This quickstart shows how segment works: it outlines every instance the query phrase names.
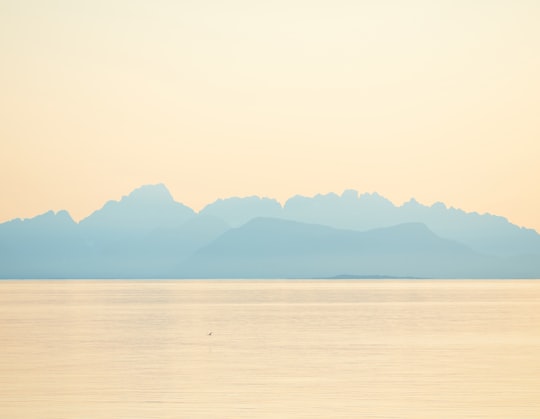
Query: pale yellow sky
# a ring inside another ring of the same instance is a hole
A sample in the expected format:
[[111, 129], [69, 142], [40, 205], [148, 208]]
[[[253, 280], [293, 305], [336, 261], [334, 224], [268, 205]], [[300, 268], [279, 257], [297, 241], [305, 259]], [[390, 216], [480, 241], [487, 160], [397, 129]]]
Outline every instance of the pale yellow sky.
[[177, 200], [197, 209], [219, 198], [257, 194], [283, 200], [295, 194], [311, 195], [353, 188], [365, 193], [376, 191], [399, 204], [413, 196], [425, 205], [438, 201], [470, 211], [491, 212], [540, 231], [540, 196], [537, 185], [540, 175], [540, 4], [537, 0], [409, 1], [297, 0], [277, 1], [45, 1], [0, 0], [0, 169], [0, 222], [17, 217], [30, 217], [51, 209], [66, 209], [78, 220], [112, 199], [117, 199], [143, 184], [164, 182]]

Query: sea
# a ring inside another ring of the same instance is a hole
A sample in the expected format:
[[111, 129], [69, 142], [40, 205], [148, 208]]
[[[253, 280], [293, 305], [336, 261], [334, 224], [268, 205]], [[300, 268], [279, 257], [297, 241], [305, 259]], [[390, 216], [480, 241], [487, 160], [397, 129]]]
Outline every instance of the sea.
[[497, 419], [540, 419], [540, 280], [38, 280], [0, 281], [0, 418], [64, 419], [139, 418], [235, 418]]

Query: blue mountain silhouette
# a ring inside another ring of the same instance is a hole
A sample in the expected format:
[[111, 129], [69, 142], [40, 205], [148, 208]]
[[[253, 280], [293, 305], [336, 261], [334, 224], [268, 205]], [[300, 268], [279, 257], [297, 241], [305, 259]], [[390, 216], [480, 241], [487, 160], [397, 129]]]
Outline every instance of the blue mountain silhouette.
[[134, 190], [131, 194], [125, 196], [119, 201], [109, 201], [101, 208], [80, 222], [80, 227], [89, 234], [103, 234], [107, 232], [116, 234], [120, 232], [131, 235], [145, 233], [161, 227], [177, 227], [197, 215], [192, 209], [175, 201], [166, 187], [162, 184], [156, 185], [146, 185]]
[[438, 277], [459, 277], [473, 272], [477, 275], [490, 266], [491, 258], [477, 254], [464, 245], [438, 237], [424, 225], [418, 223], [404, 224], [392, 227], [360, 232], [279, 219], [257, 218], [238, 228], [229, 230], [213, 242], [201, 249], [179, 268], [178, 273], [191, 277], [214, 277], [239, 278], [262, 277], [266, 278], [285, 277], [326, 277], [347, 272], [366, 276], [375, 272], [395, 276]]
[[73, 271], [79, 269], [82, 263], [81, 256], [87, 257], [88, 253], [82, 236], [77, 225], [66, 211], [56, 212], [50, 211], [31, 219], [24, 220], [16, 219], [0, 225], [0, 276], [6, 278], [31, 277], [54, 277], [64, 269]]
[[377, 194], [362, 194], [349, 190], [340, 195], [329, 194], [312, 197], [294, 196], [282, 206], [274, 199], [254, 197], [218, 200], [198, 213], [174, 200], [165, 186], [161, 184], [140, 187], [118, 201], [111, 201], [77, 224], [66, 211], [49, 212], [30, 219], [16, 219], [0, 225], [0, 278], [63, 278], [254, 277], [330, 277], [342, 275], [385, 275], [393, 276], [483, 278], [540, 277], [540, 236], [535, 231], [515, 226], [502, 217], [465, 212], [439, 203], [429, 207], [412, 200], [399, 207]]
[[[251, 218], [267, 216], [330, 226], [337, 228], [361, 231], [407, 223], [422, 223], [439, 236], [461, 242], [479, 252], [504, 256], [513, 256], [525, 253], [540, 253], [540, 236], [535, 230], [518, 227], [502, 217], [489, 214], [468, 213], [460, 209], [448, 208], [442, 203], [437, 203], [431, 206], [422, 205], [413, 199], [401, 206], [396, 206], [390, 201], [376, 193], [359, 195], [357, 191], [347, 190], [340, 196], [333, 193], [311, 197], [295, 196], [289, 199], [280, 211], [274, 208], [278, 203], [274, 201], [273, 212], [253, 211], [252, 198], [234, 198], [234, 207], [227, 206], [227, 200], [221, 201], [219, 206], [210, 205], [213, 215], [230, 220], [232, 211], [246, 214], [250, 214]], [[250, 217], [243, 217], [242, 223], [230, 222], [234, 226], [239, 226]]]
[[119, 201], [109, 201], [102, 208], [76, 224], [65, 210], [55, 214], [51, 212], [26, 220], [14, 220], [0, 225], [0, 277], [48, 277], [73, 278], [160, 277], [165, 276], [182, 260], [229, 228], [224, 221], [215, 217], [198, 215], [191, 209], [174, 201], [166, 187], [160, 184], [140, 187]]
[[244, 224], [252, 219], [260, 217], [279, 217], [283, 216], [283, 211], [281, 206], [276, 200], [268, 198], [262, 198], [255, 196], [243, 198], [236, 197], [225, 199], [220, 199], [211, 204], [207, 205], [200, 213], [206, 215], [210, 215], [218, 217], [226, 221], [232, 226], [236, 227]]

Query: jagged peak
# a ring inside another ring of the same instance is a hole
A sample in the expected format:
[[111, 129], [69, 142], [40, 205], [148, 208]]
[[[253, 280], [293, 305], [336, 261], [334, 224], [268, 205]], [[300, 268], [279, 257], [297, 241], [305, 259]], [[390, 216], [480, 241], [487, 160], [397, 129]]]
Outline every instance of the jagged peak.
[[167, 187], [162, 183], [152, 184], [144, 185], [134, 190], [128, 195], [122, 197], [121, 202], [140, 201], [148, 203], [155, 202], [171, 202], [175, 200], [170, 193]]
[[255, 194], [250, 196], [242, 197], [236, 196], [228, 198], [220, 198], [202, 208], [199, 213], [203, 214], [216, 209], [217, 208], [223, 208], [232, 207], [243, 204], [247, 203], [251, 206], [255, 206], [257, 207], [261, 204], [268, 208], [269, 205], [277, 209], [282, 209], [282, 206], [280, 202], [273, 198], [256, 196]]
[[228, 201], [232, 202], [247, 201], [254, 202], [269, 201], [273, 201], [278, 202], [273, 198], [272, 198], [264, 196], [263, 197], [256, 195], [251, 195], [247, 196], [234, 196], [226, 198], [219, 198], [217, 199], [213, 202], [207, 205], [211, 205]]
[[384, 203], [389, 205], [390, 206], [395, 206], [391, 201], [382, 195], [376, 192], [367, 192], [359, 195], [358, 200], [364, 202], [368, 201], [373, 202]]
[[446, 205], [442, 202], [439, 201], [434, 203], [431, 206], [431, 208], [441, 210], [446, 210], [448, 209]]
[[413, 197], [412, 197], [400, 207], [403, 207], [401, 208], [413, 207], [417, 208], [419, 207], [423, 207], [424, 205], [422, 204]]
[[29, 226], [44, 223], [64, 223], [75, 224], [75, 222], [71, 216], [68, 211], [64, 210], [57, 211], [49, 210], [45, 212], [37, 215], [33, 217], [23, 218], [16, 218], [8, 221], [0, 225], [18, 225], [20, 224]]

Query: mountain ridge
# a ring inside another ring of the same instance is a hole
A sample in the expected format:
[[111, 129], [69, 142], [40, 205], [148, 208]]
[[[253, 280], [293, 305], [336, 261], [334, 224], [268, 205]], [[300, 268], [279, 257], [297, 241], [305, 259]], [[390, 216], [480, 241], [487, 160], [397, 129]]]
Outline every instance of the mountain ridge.
[[[510, 223], [504, 217], [466, 212], [437, 203], [427, 207], [412, 199], [399, 207], [377, 193], [360, 194], [354, 190], [347, 190], [340, 194], [320, 194], [310, 197], [295, 195], [282, 205], [274, 199], [257, 197], [219, 199], [197, 212], [185, 205], [175, 201], [164, 184], [141, 186], [117, 201], [111, 200], [77, 224], [67, 211], [48, 211], [30, 219], [16, 219], [0, 224], [0, 277], [185, 277], [191, 271], [194, 276], [206, 274], [190, 262], [204, 249], [219, 248], [216, 244], [241, 232], [245, 241], [232, 242], [220, 250], [221, 256], [232, 250], [239, 264], [248, 266], [251, 262], [245, 258], [257, 249], [266, 249], [254, 259], [264, 261], [266, 272], [253, 270], [253, 274], [268, 275], [272, 272], [267, 263], [273, 257], [275, 266], [285, 262], [299, 266], [283, 275], [329, 277], [340, 275], [418, 276], [497, 277], [540, 277], [540, 235], [533, 230], [521, 228]], [[423, 252], [447, 270], [434, 269], [432, 263], [419, 257]], [[468, 256], [457, 256], [456, 250], [449, 243], [467, 250]], [[216, 265], [216, 259], [207, 258], [200, 266]], [[431, 271], [411, 268], [413, 264], [432, 267]], [[459, 269], [450, 263], [451, 255], [456, 256], [455, 263], [463, 263]], [[312, 257], [318, 251], [327, 267]], [[363, 266], [353, 263], [355, 251]], [[226, 274], [215, 269], [213, 274], [218, 277]], [[426, 243], [430, 243], [432, 253], [427, 252]], [[290, 262], [294, 254], [298, 263]], [[402, 255], [398, 259], [393, 250]], [[441, 254], [434, 257], [437, 248]], [[272, 241], [273, 247], [265, 248]], [[373, 263], [378, 257], [379, 265]]]
[[[463, 245], [437, 236], [419, 222], [361, 232], [338, 229], [326, 226], [272, 218], [256, 218], [241, 226], [227, 231], [207, 246], [200, 249], [179, 270], [189, 277], [202, 278], [215, 277], [218, 273], [225, 278], [248, 278], [256, 275], [264, 278], [281, 277], [305, 277], [328, 276], [340, 269], [364, 275], [377, 271], [384, 275], [401, 276], [445, 277], [457, 275], [460, 268], [457, 264], [451, 274], [444, 274], [442, 269], [428, 266], [433, 264], [448, 270], [455, 260], [474, 260], [477, 264], [483, 257]], [[410, 242], [413, 236], [417, 244], [411, 247]]]

